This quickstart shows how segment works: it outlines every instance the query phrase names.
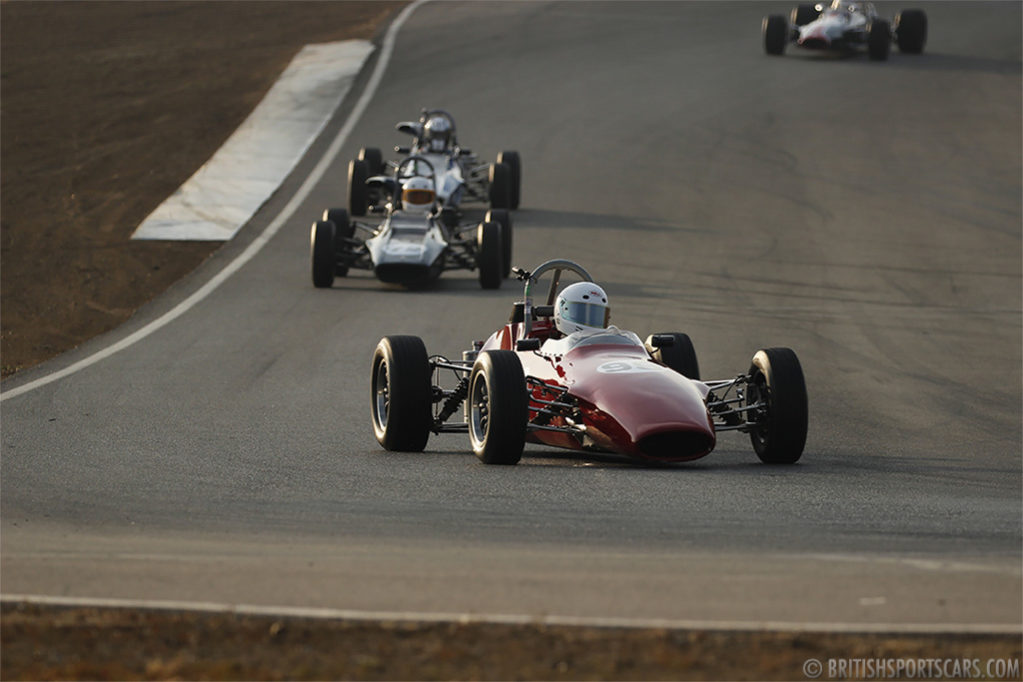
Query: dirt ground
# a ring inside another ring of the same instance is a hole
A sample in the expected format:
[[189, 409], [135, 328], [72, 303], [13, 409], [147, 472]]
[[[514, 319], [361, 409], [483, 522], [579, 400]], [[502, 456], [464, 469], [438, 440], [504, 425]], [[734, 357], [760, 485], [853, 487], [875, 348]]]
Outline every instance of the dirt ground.
[[124, 322], [136, 309], [196, 267], [220, 245], [207, 242], [131, 242], [130, 236], [139, 223], [211, 156], [248, 115], [303, 44], [354, 38], [372, 38], [402, 2], [36, 2], [4, 0], [0, 5], [0, 362], [3, 377], [52, 357]]
[[[804, 667], [811, 658], [824, 665], [822, 679], [828, 679], [828, 659], [951, 659], [976, 661], [984, 672], [988, 661], [1020, 661], [1021, 648], [1019, 636], [898, 636], [841, 634], [726, 632], [470, 624], [386, 623], [144, 611], [49, 608], [5, 605], [2, 615], [0, 675], [4, 680], [73, 679], [432, 680], [805, 680]], [[948, 679], [941, 675], [916, 675], [920, 679]]]
[[[0, 10], [0, 363], [5, 377], [47, 359], [113, 327], [209, 257], [217, 243], [133, 242], [128, 238], [139, 223], [214, 153], [257, 103], [295, 53], [306, 43], [373, 37], [402, 2], [26, 2], [2, 0]], [[1020, 637], [773, 634], [447, 624], [363, 623], [162, 612], [5, 606], [0, 616], [0, 679], [804, 679], [802, 664], [809, 658], [866, 657], [912, 657], [1021, 658]]]

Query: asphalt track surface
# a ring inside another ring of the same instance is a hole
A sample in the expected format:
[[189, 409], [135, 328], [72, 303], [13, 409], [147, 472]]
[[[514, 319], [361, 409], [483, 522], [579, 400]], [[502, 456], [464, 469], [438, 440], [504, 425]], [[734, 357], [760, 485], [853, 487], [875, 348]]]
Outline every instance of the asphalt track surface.
[[[759, 33], [762, 14], [789, 11], [787, 3], [436, 3], [420, 6], [402, 28], [384, 80], [324, 180], [260, 253], [192, 309], [146, 339], [73, 375], [2, 402], [2, 592], [132, 599], [164, 599], [382, 611], [830, 623], [1021, 624], [1021, 4], [924, 3], [932, 27], [926, 55], [873, 63], [864, 57], [764, 56]], [[402, 291], [357, 272], [325, 291], [312, 288], [308, 265], [308, 225], [327, 205], [343, 205], [346, 164], [360, 146], [403, 143], [392, 125], [426, 106], [453, 112], [462, 142], [487, 159], [502, 149], [519, 149], [524, 163], [522, 210], [515, 213], [515, 263], [529, 267], [553, 256], [578, 260], [609, 290], [614, 324], [639, 332], [686, 331], [693, 338], [706, 379], [743, 373], [755, 349], [775, 345], [795, 348], [806, 372], [812, 412], [806, 453], [796, 467], [761, 466], [744, 436], [726, 433], [711, 456], [689, 465], [650, 468], [530, 446], [517, 467], [487, 467], [470, 456], [466, 436], [434, 436], [423, 454], [387, 454], [375, 443], [369, 421], [369, 362], [383, 334], [420, 334], [432, 352], [453, 356], [503, 323], [519, 287], [483, 292], [472, 273], [447, 273], [431, 291]], [[376, 59], [372, 59], [334, 123], [274, 200], [206, 265], [117, 331], [3, 385], [7, 391], [102, 349], [168, 311], [238, 255], [280, 211], [348, 114]]]

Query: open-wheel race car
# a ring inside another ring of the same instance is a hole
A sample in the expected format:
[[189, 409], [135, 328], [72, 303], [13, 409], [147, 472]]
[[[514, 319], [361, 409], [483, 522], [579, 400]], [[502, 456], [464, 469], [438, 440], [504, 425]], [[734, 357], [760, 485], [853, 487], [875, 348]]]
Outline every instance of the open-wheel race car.
[[446, 270], [460, 269], [477, 270], [482, 288], [497, 288], [510, 273], [512, 252], [512, 224], [508, 209], [488, 210], [482, 221], [465, 223], [458, 220], [438, 200], [436, 185], [437, 175], [428, 157], [411, 156], [398, 163], [391, 176], [374, 176], [369, 184], [387, 200], [373, 211], [384, 216], [381, 222], [375, 223], [353, 221], [347, 208], [325, 209], [322, 219], [312, 224], [310, 239], [311, 274], [314, 286], [322, 288], [331, 287], [336, 277], [345, 277], [351, 268], [372, 270], [380, 281], [415, 287], [430, 283]]
[[922, 54], [927, 38], [927, 17], [922, 9], [905, 9], [896, 14], [894, 22], [890, 22], [879, 15], [873, 3], [854, 0], [834, 0], [828, 5], [821, 3], [803, 3], [794, 8], [788, 18], [782, 15], [769, 15], [763, 21], [762, 27], [765, 51], [771, 55], [782, 55], [788, 42], [808, 50], [847, 52], [866, 50], [870, 59], [879, 61], [888, 59], [891, 42], [895, 40], [901, 52], [911, 54]]
[[[431, 433], [468, 433], [472, 451], [486, 464], [514, 464], [520, 461], [526, 441], [575, 450], [614, 453], [645, 462], [683, 462], [710, 454], [721, 431], [739, 431], [749, 434], [755, 452], [765, 464], [795, 463], [801, 456], [807, 436], [808, 408], [804, 376], [795, 352], [784, 347], [757, 350], [747, 371], [722, 380], [702, 380], [691, 339], [684, 333], [652, 334], [644, 341], [631, 332], [608, 326], [609, 312], [606, 294], [579, 264], [565, 260], [551, 260], [529, 272], [515, 269], [525, 284], [523, 300], [514, 304], [510, 322], [455, 360], [428, 354], [424, 342], [417, 336], [387, 336], [380, 341], [372, 358], [372, 422], [377, 441], [388, 451], [424, 451]], [[531, 292], [545, 273], [552, 276], [544, 305], [535, 305]], [[558, 290], [566, 272], [581, 280]], [[441, 377], [452, 377], [453, 388], [441, 387]]]
[[[413, 137], [412, 145], [406, 147], [396, 146], [394, 151], [404, 156], [415, 156], [426, 158], [435, 169], [438, 202], [447, 213], [457, 215], [463, 202], [472, 201], [488, 204], [490, 208], [515, 210], [519, 207], [521, 192], [521, 161], [517, 151], [503, 151], [498, 154], [495, 163], [481, 162], [471, 150], [460, 147], [457, 139], [454, 119], [448, 112], [438, 109], [428, 110], [424, 109], [418, 121], [398, 122], [396, 129]], [[385, 175], [402, 161], [385, 161], [379, 148], [363, 148], [356, 159], [349, 163], [348, 182], [349, 212], [354, 216], [362, 216], [386, 199], [372, 185], [373, 176]]]

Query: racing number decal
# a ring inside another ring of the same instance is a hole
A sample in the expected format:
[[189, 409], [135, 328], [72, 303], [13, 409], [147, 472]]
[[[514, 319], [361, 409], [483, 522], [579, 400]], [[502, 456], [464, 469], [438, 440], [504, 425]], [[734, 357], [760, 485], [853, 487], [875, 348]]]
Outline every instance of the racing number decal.
[[660, 371], [660, 367], [653, 363], [642, 361], [618, 360], [604, 363], [597, 367], [597, 372], [602, 373], [614, 374], [625, 373], [635, 373], [656, 371]]

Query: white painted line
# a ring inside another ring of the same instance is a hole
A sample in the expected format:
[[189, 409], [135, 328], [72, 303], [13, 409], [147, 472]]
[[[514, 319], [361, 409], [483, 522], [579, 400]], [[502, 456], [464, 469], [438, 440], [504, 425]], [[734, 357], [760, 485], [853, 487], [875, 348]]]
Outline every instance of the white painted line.
[[872, 633], [933, 634], [1023, 634], [1023, 624], [985, 623], [870, 623], [702, 620], [586, 617], [547, 615], [425, 612], [366, 611], [341, 609], [268, 606], [204, 602], [114, 599], [9, 594], [0, 596], [0, 602], [7, 604], [21, 603], [63, 607], [136, 609], [214, 613], [230, 613], [244, 615], [358, 621], [523, 625], [616, 628], [649, 628], [679, 630], [771, 632], [805, 632], [867, 634]]
[[198, 290], [162, 316], [121, 340], [63, 369], [44, 376], [0, 394], [0, 402], [23, 394], [73, 374], [107, 358], [135, 344], [168, 324], [202, 301], [257, 254], [292, 216], [324, 174], [366, 108], [378, 87], [391, 57], [398, 31], [415, 9], [429, 0], [417, 0], [402, 10], [390, 26], [385, 36], [379, 57], [370, 79], [348, 118], [316, 166], [281, 212], [246, 249]]
[[374, 48], [371, 42], [362, 39], [304, 46], [254, 110], [211, 159], [148, 216], [134, 232], [132, 239], [153, 240], [227, 241], [231, 239], [280, 186], [321, 132], [349, 90], [363, 64]]

